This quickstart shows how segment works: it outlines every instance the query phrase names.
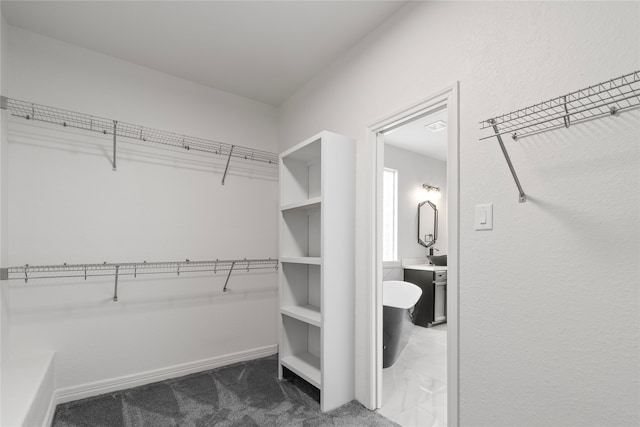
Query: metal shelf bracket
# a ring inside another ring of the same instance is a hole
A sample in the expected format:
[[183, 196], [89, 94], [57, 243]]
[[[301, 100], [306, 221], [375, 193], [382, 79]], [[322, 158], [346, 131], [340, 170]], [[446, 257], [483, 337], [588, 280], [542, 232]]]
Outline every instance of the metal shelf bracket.
[[223, 288], [223, 292], [226, 292], [227, 290], [227, 285], [228, 283], [234, 267], [235, 265], [235, 261], [233, 261], [230, 268], [226, 279], [225, 284]]
[[229, 165], [233, 151], [233, 150], [235, 146], [233, 144], [230, 149], [228, 158], [226, 164], [226, 165], [222, 179], [222, 185], [226, 184], [225, 183], [225, 180]]
[[563, 116], [564, 126], [567, 128], [569, 128], [570, 124], [570, 116], [567, 105], [567, 100], [566, 96], [563, 96], [563, 103], [565, 115]]
[[115, 279], [114, 292], [113, 301], [116, 302], [118, 301], [118, 281], [119, 267], [120, 266], [116, 265], [115, 270]]
[[526, 203], [526, 195], [521, 185], [516, 172], [514, 168], [509, 155], [507, 151], [497, 126], [495, 119], [489, 119], [487, 123], [490, 123], [493, 128], [496, 137], [498, 141], [514, 180], [519, 192], [519, 203]]
[[113, 161], [112, 166], [113, 166], [112, 170], [115, 171], [117, 170], [116, 161], [116, 148], [117, 128], [117, 122], [115, 119], [113, 122]]

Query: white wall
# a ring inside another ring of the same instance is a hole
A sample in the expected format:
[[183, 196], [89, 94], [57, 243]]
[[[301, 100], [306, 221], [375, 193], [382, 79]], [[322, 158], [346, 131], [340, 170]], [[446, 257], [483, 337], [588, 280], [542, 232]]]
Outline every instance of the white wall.
[[[446, 254], [447, 249], [446, 210], [447, 199], [446, 162], [394, 147], [386, 144], [384, 150], [384, 166], [398, 171], [398, 259], [424, 257], [429, 251], [417, 243], [417, 190], [421, 188], [423, 183], [440, 187], [442, 196], [440, 200], [434, 202], [438, 209], [439, 220], [438, 237], [435, 247], [441, 252], [435, 254]], [[421, 230], [427, 230], [424, 221]]]
[[[405, 150], [386, 144], [384, 148], [384, 166], [398, 171], [397, 191], [398, 195], [398, 228], [397, 233], [398, 259], [409, 258], [424, 258], [429, 250], [417, 243], [417, 205], [419, 201], [416, 193], [424, 183], [440, 187], [442, 196], [440, 200], [434, 202], [438, 209], [439, 224], [438, 229], [438, 238], [434, 248], [439, 250], [435, 255], [442, 255], [447, 253], [447, 212], [446, 207], [447, 201], [446, 162]], [[384, 276], [386, 280], [403, 280], [403, 269], [385, 267]], [[432, 225], [427, 225], [423, 219], [430, 218], [426, 213], [429, 208], [425, 205], [423, 214], [421, 230], [423, 236]]]
[[[7, 239], [8, 233], [7, 214], [8, 154], [8, 145], [6, 119], [6, 113], [0, 109], [0, 267], [5, 267], [7, 259]], [[3, 371], [5, 371], [9, 354], [8, 350], [9, 324], [9, 309], [8, 300], [9, 296], [7, 283], [0, 280], [0, 384], [2, 384]], [[7, 88], [7, 75], [6, 70], [7, 63], [6, 59], [7, 51], [8, 27], [0, 10], [0, 94], [4, 95]], [[0, 386], [0, 396], [2, 393]]]
[[[278, 170], [232, 160], [224, 187], [220, 184], [226, 159], [206, 158], [135, 145], [121, 140], [118, 146], [118, 171], [111, 171], [111, 138], [12, 118], [10, 125], [8, 208], [10, 233], [8, 243], [9, 265], [41, 264], [198, 260], [277, 257]], [[113, 280], [36, 280], [11, 282], [11, 346], [24, 352], [38, 348], [56, 350], [56, 387], [65, 388], [277, 344], [277, 273], [271, 271], [233, 274], [229, 283], [230, 292], [222, 293], [226, 273], [191, 278], [168, 275], [120, 279], [118, 303], [112, 302]], [[9, 97], [87, 113], [164, 130], [277, 152], [276, 112], [274, 108], [11, 27], [8, 59]]]
[[[459, 356], [460, 426], [564, 425], [568, 426], [639, 425], [640, 355], [638, 329], [640, 322], [640, 178], [638, 110], [506, 144], [530, 201], [519, 205], [515, 186], [495, 140], [482, 141], [479, 121], [640, 69], [640, 4], [636, 2], [425, 2], [409, 4], [376, 32], [291, 98], [280, 110], [280, 148], [284, 149], [322, 128], [358, 138], [357, 241], [370, 241], [366, 224], [371, 219], [370, 181], [372, 148], [366, 138], [370, 124], [453, 84], [460, 81], [460, 352]], [[476, 232], [473, 226], [474, 204], [494, 203], [494, 231]], [[358, 396], [367, 394], [367, 366], [362, 350], [362, 333], [357, 333]], [[359, 296], [367, 289], [366, 252], [357, 258]], [[357, 307], [356, 314], [360, 320], [367, 308]], [[360, 322], [359, 332], [368, 329]]]

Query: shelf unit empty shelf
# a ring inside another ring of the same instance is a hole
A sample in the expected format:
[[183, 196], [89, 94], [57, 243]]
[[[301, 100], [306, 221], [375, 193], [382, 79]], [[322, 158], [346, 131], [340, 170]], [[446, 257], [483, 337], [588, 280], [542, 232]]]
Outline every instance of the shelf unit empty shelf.
[[319, 209], [321, 204], [321, 197], [316, 197], [311, 199], [301, 201], [281, 206], [281, 210], [282, 212], [299, 209], [306, 210]]
[[317, 265], [321, 265], [321, 257], [285, 257], [280, 260], [281, 263], [293, 263], [302, 264]]
[[321, 325], [321, 315], [320, 308], [312, 305], [304, 305], [302, 306], [290, 306], [281, 308], [281, 313], [288, 316], [312, 325], [320, 327]]
[[280, 363], [284, 366], [316, 387], [321, 388], [321, 371], [320, 358], [310, 353], [304, 353], [288, 356], [281, 359]]

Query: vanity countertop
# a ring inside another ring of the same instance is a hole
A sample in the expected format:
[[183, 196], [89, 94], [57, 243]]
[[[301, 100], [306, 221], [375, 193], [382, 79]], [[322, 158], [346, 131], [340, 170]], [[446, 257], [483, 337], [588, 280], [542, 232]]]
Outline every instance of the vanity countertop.
[[430, 265], [428, 258], [412, 258], [408, 259], [402, 259], [402, 268], [407, 269], [417, 270], [434, 271], [447, 271], [447, 266], [440, 266]]
[[420, 270], [431, 271], [447, 271], [447, 266], [438, 266], [426, 264], [416, 264], [414, 265], [403, 265], [404, 270], [405, 269]]

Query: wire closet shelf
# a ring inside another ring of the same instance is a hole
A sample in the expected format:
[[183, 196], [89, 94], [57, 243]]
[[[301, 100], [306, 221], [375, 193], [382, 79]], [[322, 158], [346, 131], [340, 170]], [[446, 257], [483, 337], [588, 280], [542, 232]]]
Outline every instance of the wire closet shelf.
[[480, 122], [480, 130], [491, 129], [493, 134], [479, 138], [485, 140], [495, 137], [499, 143], [519, 192], [519, 201], [524, 204], [526, 197], [502, 139], [502, 135], [510, 135], [514, 140], [544, 132], [603, 117], [615, 115], [640, 106], [640, 71], [635, 71], [628, 74], [615, 78], [539, 103], [505, 114], [487, 119]]
[[121, 137], [146, 143], [172, 147], [186, 150], [192, 154], [205, 153], [217, 155], [227, 158], [227, 168], [231, 158], [268, 164], [277, 167], [278, 163], [278, 154], [270, 152], [217, 141], [184, 135], [91, 115], [54, 107], [23, 101], [2, 96], [0, 100], [0, 107], [9, 111], [12, 115], [26, 119], [54, 124], [112, 136], [114, 150], [113, 167], [116, 171], [116, 137]]
[[[481, 129], [493, 128], [494, 125], [499, 127], [499, 135], [507, 134], [516, 139], [542, 132], [563, 127], [600, 117], [614, 115], [622, 111], [640, 106], [640, 70], [558, 97], [521, 109], [485, 120], [480, 122]], [[497, 136], [493, 134], [479, 139], [483, 140]]]
[[223, 290], [226, 293], [229, 279], [233, 271], [246, 271], [272, 269], [278, 270], [279, 264], [279, 259], [245, 259], [230, 260], [196, 261], [184, 260], [186, 261], [113, 263], [91, 264], [69, 264], [32, 266], [28, 265], [4, 268], [1, 272], [1, 280], [23, 280], [26, 284], [30, 280], [39, 279], [83, 278], [83, 279], [99, 277], [115, 277], [114, 301], [118, 300], [117, 294], [118, 282], [119, 277], [155, 274], [174, 274], [178, 276], [182, 274], [210, 272], [216, 273], [221, 272], [228, 272]]

